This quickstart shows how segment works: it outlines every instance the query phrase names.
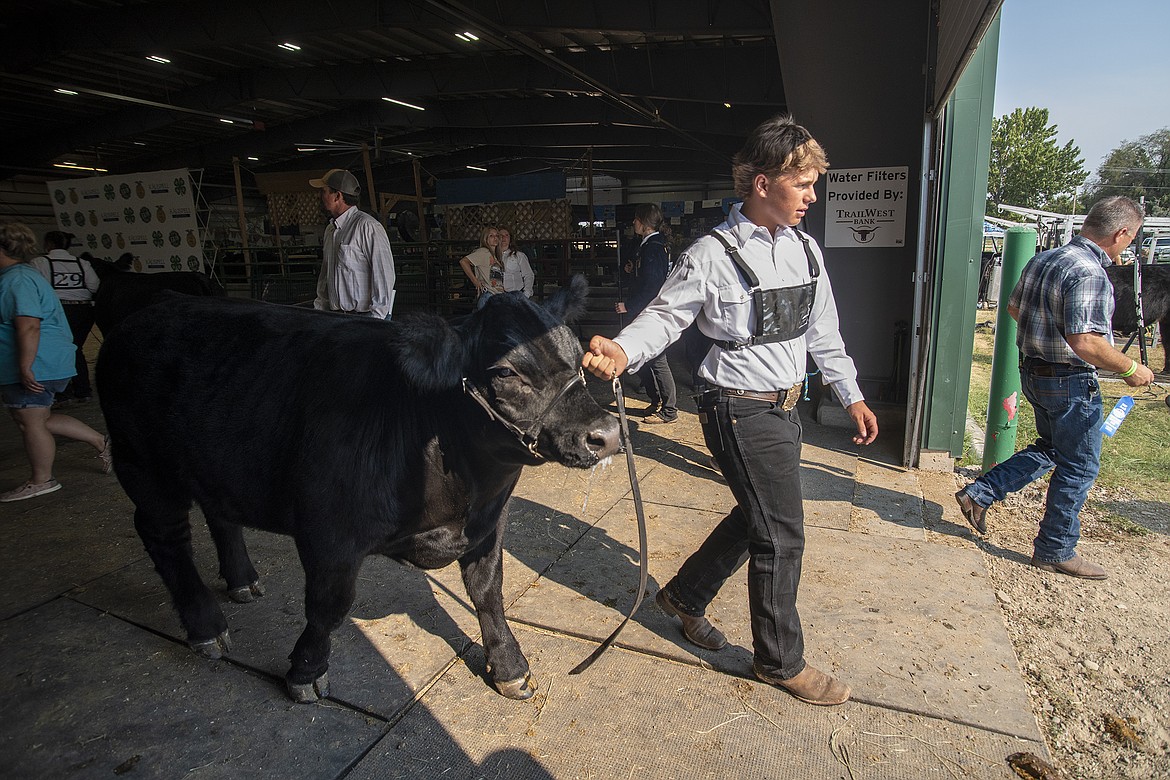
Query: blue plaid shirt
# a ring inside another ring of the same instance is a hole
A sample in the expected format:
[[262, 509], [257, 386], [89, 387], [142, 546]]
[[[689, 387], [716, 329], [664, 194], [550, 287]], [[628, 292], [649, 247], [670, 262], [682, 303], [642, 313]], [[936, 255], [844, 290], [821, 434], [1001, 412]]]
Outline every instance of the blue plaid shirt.
[[1066, 334], [1097, 333], [1113, 344], [1111, 320], [1114, 308], [1113, 289], [1104, 269], [1113, 262], [1095, 243], [1077, 235], [1067, 245], [1041, 253], [1027, 263], [1008, 303], [1019, 310], [1017, 341], [1021, 357], [1037, 358], [1049, 362], [1086, 366], [1090, 365], [1075, 354], [1066, 341]]

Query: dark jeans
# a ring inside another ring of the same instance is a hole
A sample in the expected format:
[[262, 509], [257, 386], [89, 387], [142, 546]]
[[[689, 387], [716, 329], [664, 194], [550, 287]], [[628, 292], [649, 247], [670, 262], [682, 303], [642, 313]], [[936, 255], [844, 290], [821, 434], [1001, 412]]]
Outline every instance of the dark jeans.
[[651, 405], [661, 405], [660, 414], [668, 419], [674, 419], [678, 416], [676, 387], [674, 379], [665, 353], [643, 364], [637, 373], [649, 398]]
[[1034, 545], [1034, 556], [1040, 562], [1061, 563], [1074, 557], [1080, 532], [1079, 512], [1098, 473], [1102, 440], [1102, 398], [1096, 374], [1086, 371], [1048, 377], [1023, 369], [1021, 373], [1023, 393], [1034, 408], [1038, 439], [982, 476], [966, 488], [967, 495], [981, 506], [988, 507], [1053, 470], [1047, 491], [1045, 510]]
[[62, 304], [71, 332], [73, 342], [76, 346], [75, 366], [76, 374], [65, 394], [80, 398], [87, 398], [92, 396], [92, 391], [87, 363], [84, 351], [84, 345], [94, 325], [94, 308], [92, 304]]
[[747, 561], [748, 567], [749, 604], [756, 666], [765, 673], [785, 680], [804, 670], [804, 641], [796, 604], [804, 546], [802, 493], [799, 475], [802, 431], [797, 411], [784, 412], [778, 404], [751, 399], [735, 398], [711, 402], [702, 399], [699, 408], [705, 440], [727, 480], [737, 503], [667, 585], [680, 604], [691, 614], [701, 615], [725, 581]]

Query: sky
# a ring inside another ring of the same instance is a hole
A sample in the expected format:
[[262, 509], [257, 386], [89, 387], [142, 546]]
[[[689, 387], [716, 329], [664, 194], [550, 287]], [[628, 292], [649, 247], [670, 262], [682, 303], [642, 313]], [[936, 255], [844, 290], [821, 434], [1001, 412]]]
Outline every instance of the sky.
[[1106, 157], [1115, 147], [1170, 126], [1170, 0], [1003, 0], [994, 110], [998, 118], [1018, 108], [1036, 107], [1049, 109], [1049, 124], [1058, 126], [1057, 142], [1062, 146], [1070, 140], [1079, 147], [1091, 180]]

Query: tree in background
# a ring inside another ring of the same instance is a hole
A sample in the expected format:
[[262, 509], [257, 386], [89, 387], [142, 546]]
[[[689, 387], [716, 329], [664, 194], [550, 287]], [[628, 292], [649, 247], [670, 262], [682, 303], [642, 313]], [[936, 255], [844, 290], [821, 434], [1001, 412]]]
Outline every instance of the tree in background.
[[1070, 141], [1062, 147], [1056, 143], [1057, 127], [1049, 124], [1048, 109], [1030, 107], [993, 119], [988, 192], [987, 215], [1000, 216], [997, 205], [1004, 204], [1051, 210], [1068, 202], [1075, 189], [1083, 184], [1088, 174], [1084, 167], [1079, 148]]
[[1140, 202], [1144, 195], [1148, 216], [1170, 216], [1170, 128], [1164, 128], [1135, 141], [1126, 142], [1112, 151], [1098, 170], [1097, 179], [1089, 185], [1086, 196], [1088, 206], [1107, 195], [1124, 195]]

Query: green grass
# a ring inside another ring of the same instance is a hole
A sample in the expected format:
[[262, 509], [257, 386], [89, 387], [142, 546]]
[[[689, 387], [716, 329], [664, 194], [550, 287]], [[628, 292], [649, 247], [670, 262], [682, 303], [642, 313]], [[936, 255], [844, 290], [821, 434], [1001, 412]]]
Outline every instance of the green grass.
[[[1135, 407], [1114, 437], [1105, 437], [1102, 449], [1101, 470], [1096, 484], [1106, 487], [1122, 487], [1134, 492], [1140, 500], [1170, 503], [1170, 411], [1165, 402], [1167, 387], [1156, 386], [1144, 391], [1130, 388], [1119, 381], [1102, 380], [1102, 390], [1106, 414], [1122, 394], [1134, 396]], [[969, 413], [982, 429], [986, 426], [994, 335], [980, 328], [975, 335], [968, 406]], [[1019, 449], [1036, 439], [1034, 416], [1030, 405], [1022, 397], [1018, 408], [1015, 449]], [[995, 320], [995, 310], [981, 310], [976, 313], [977, 322], [990, 322]], [[969, 449], [960, 462], [964, 465], [980, 465]], [[1158, 368], [1162, 356], [1151, 354], [1151, 360]], [[1137, 357], [1138, 349], [1136, 345], [1130, 349], [1131, 356]], [[1160, 347], [1152, 352], [1162, 353]]]

